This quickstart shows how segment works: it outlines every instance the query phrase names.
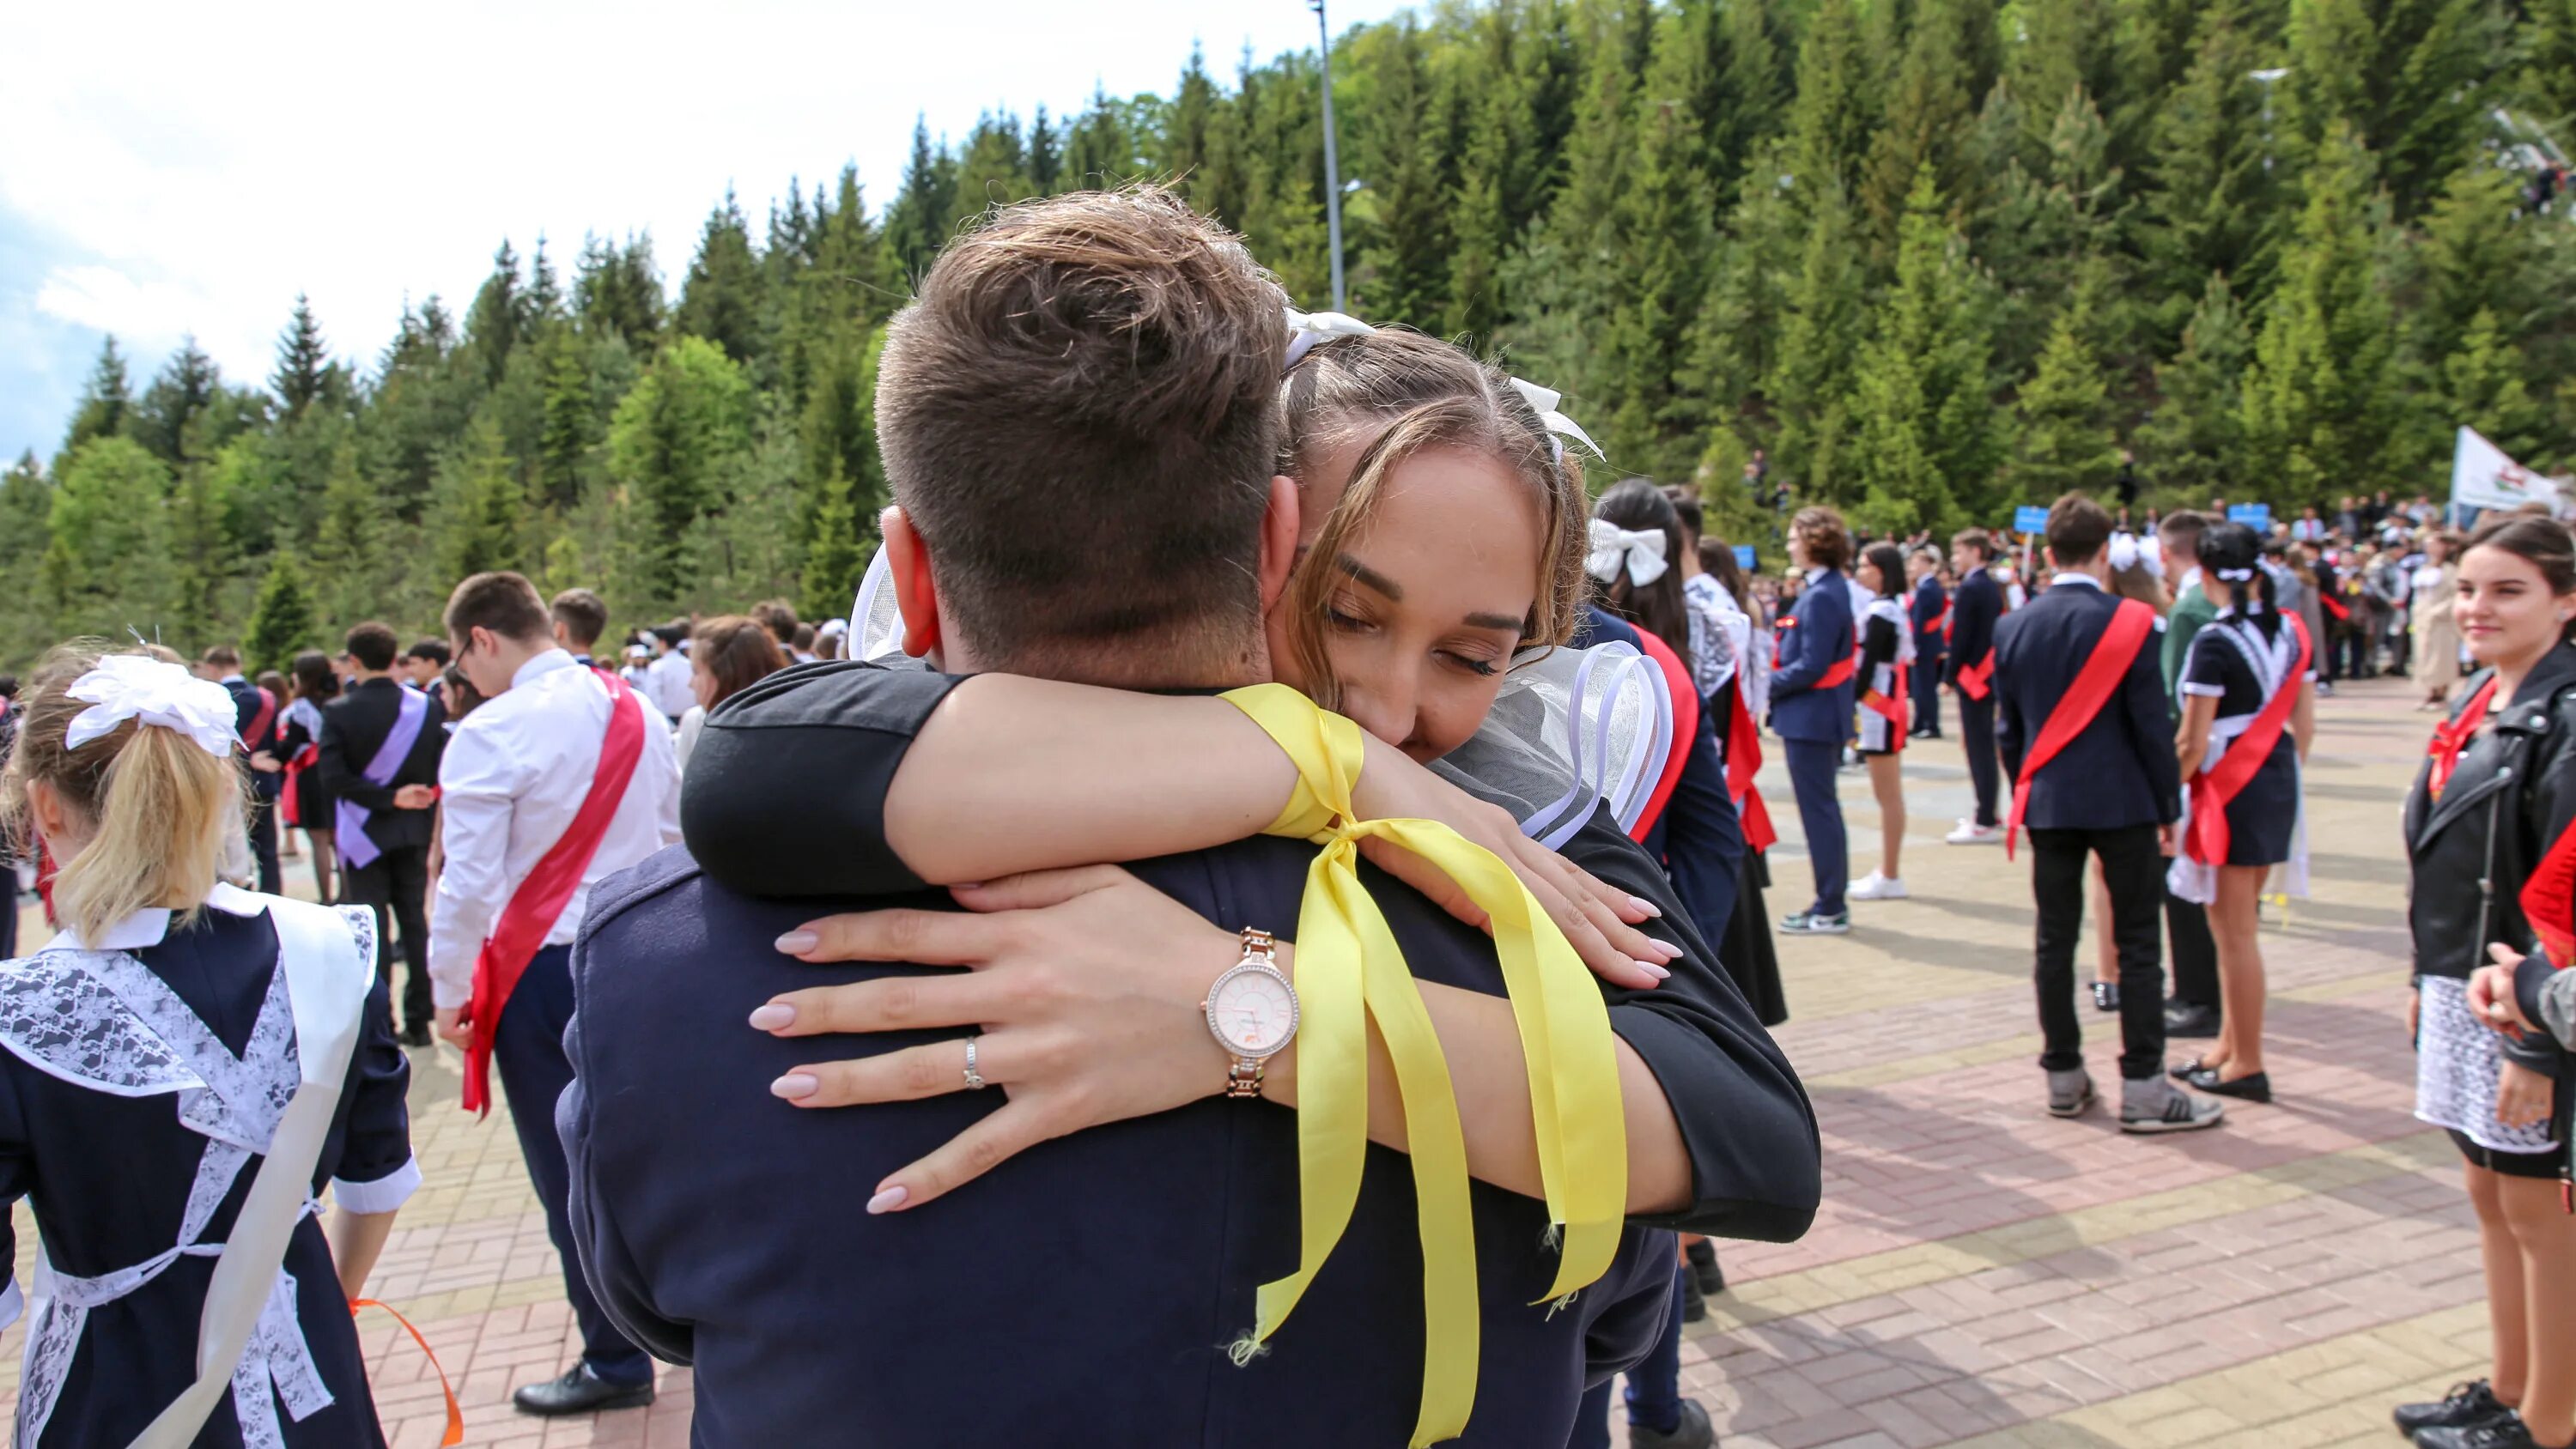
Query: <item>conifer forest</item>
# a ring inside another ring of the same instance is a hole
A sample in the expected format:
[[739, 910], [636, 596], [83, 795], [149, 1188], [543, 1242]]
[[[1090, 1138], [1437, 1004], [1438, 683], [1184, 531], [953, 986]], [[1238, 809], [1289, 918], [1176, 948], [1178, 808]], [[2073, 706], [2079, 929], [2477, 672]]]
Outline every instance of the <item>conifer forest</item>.
[[[1621, 474], [1700, 484], [1716, 530], [1767, 544], [1771, 510], [1742, 481], [1754, 449], [1797, 498], [1836, 502], [1872, 531], [1947, 529], [2113, 479], [2128, 448], [2150, 504], [2265, 499], [2278, 510], [2373, 490], [2441, 495], [2458, 424], [2551, 472], [2576, 463], [2576, 239], [2554, 138], [2576, 137], [2576, 0], [1449, 0], [1335, 37], [1332, 72], [1351, 312], [1499, 350], [1517, 374], [1559, 389]], [[186, 650], [236, 640], [264, 667], [368, 617], [425, 633], [454, 579], [494, 566], [602, 590], [620, 628], [785, 595], [812, 618], [846, 611], [886, 495], [871, 422], [882, 325], [946, 239], [997, 202], [1138, 178], [1164, 179], [1241, 233], [1301, 307], [1331, 306], [1318, 55], [1194, 57], [1164, 95], [1096, 96], [1077, 115], [987, 114], [962, 138], [917, 132], [901, 177], [745, 178], [781, 196], [762, 216], [720, 196], [695, 237], [508, 238], [473, 297], [421, 299], [379, 356], [347, 356], [301, 299], [284, 298], [273, 372], [228, 378], [191, 344], [162, 360], [105, 349], [53, 456], [23, 458], [0, 481], [0, 663], [17, 667], [63, 636], [139, 632]]]

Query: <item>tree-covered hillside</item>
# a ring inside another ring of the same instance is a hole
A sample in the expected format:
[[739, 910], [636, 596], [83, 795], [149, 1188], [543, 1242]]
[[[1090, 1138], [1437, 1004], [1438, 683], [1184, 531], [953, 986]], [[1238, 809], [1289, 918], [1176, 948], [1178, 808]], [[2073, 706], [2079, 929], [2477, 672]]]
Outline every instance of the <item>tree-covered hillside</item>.
[[[2130, 446], [2154, 498], [2263, 497], [2281, 506], [2373, 489], [2435, 491], [2458, 422], [2545, 466], [2575, 459], [2576, 231], [2548, 188], [2549, 134], [2576, 114], [2576, 0], [1493, 0], [1350, 31], [1333, 56], [1353, 312], [1506, 350], [1516, 371], [1561, 389], [1622, 471], [1701, 483], [1722, 517], [1748, 517], [1738, 478], [1753, 448], [1804, 495], [1842, 502], [1873, 528], [1944, 527], [2110, 478]], [[603, 589], [622, 624], [786, 594], [816, 615], [846, 608], [884, 495], [871, 425], [880, 327], [943, 240], [994, 202], [1137, 177], [1173, 178], [1195, 204], [1242, 230], [1300, 304], [1329, 305], [1317, 57], [1307, 52], [1214, 74], [1195, 58], [1166, 96], [1097, 97], [1076, 117], [990, 115], [957, 143], [920, 134], [890, 205], [874, 205], [855, 174], [787, 195], [756, 223], [728, 194], [666, 278], [648, 237], [588, 238], [574, 257], [502, 243], [489, 280], [460, 308], [428, 298], [378, 358], [342, 358], [299, 300], [267, 379], [226, 379], [191, 345], [142, 380], [111, 341], [53, 459], [26, 459], [0, 482], [0, 660], [19, 663], [64, 634], [139, 629], [185, 648], [242, 636], [265, 664], [365, 617], [422, 629], [455, 577], [494, 565]]]

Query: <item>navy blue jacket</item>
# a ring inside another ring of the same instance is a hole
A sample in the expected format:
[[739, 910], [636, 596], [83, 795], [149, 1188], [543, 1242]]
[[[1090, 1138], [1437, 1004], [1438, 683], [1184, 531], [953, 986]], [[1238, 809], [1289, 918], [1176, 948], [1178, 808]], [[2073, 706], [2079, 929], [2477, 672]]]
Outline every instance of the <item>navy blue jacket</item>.
[[[1697, 728], [1675, 787], [1642, 843], [1663, 865], [1702, 939], [1712, 943], [1722, 941], [1737, 901], [1739, 868], [1746, 848], [1740, 819], [1726, 788], [1724, 767], [1715, 732], [1715, 698], [1700, 701]], [[1643, 649], [1636, 626], [1594, 605], [1579, 622], [1573, 647], [1584, 648], [1613, 638]]]
[[2004, 595], [1988, 568], [1980, 567], [1963, 576], [1951, 599], [1952, 627], [1944, 669], [1944, 681], [1955, 685], [1960, 667], [1975, 665], [1985, 660], [1994, 642], [1997, 623], [2004, 613]]
[[1838, 661], [1850, 661], [1856, 650], [1855, 623], [1843, 574], [1838, 571], [1828, 571], [1822, 578], [1808, 583], [1800, 592], [1781, 642], [1780, 660], [1771, 680], [1770, 721], [1774, 732], [1784, 739], [1844, 742], [1853, 736], [1857, 681], [1851, 677], [1829, 688], [1817, 688], [1818, 680]]
[[1949, 603], [1949, 596], [1935, 575], [1927, 574], [1916, 584], [1909, 606], [1911, 627], [1914, 635], [1917, 657], [1915, 669], [1936, 668], [1945, 646], [1940, 631], [1941, 618]]
[[[2151, 632], [2115, 693], [2080, 734], [2034, 776], [2024, 822], [2030, 828], [2108, 829], [2175, 822], [2181, 810], [2179, 769], [2158, 640]], [[2060, 581], [2004, 619], [1996, 631], [1995, 696], [1999, 702], [1998, 743], [2006, 775], [2018, 779], [2024, 754], [2101, 640], [2119, 601], [2096, 585]]]
[[[254, 739], [251, 733], [263, 706], [261, 689], [242, 677], [236, 675], [221, 682], [233, 699], [237, 716], [236, 729], [246, 752], [273, 750], [285, 700], [275, 700], [269, 709], [270, 718], [260, 737]], [[275, 798], [280, 792], [282, 773], [247, 771], [255, 797], [263, 800]]]
[[[1418, 1410], [1423, 1334], [1418, 1226], [1407, 1158], [1372, 1144], [1350, 1226], [1269, 1349], [1237, 1369], [1224, 1349], [1253, 1325], [1255, 1286], [1293, 1270], [1299, 1253], [1296, 1118], [1289, 1108], [1220, 1098], [1042, 1143], [924, 1208], [876, 1217], [857, 1210], [884, 1175], [928, 1152], [1001, 1103], [998, 1091], [844, 1110], [800, 1111], [769, 1096], [767, 1082], [806, 1061], [895, 1050], [949, 1031], [779, 1041], [744, 1024], [750, 1010], [783, 989], [930, 968], [808, 965], [778, 954], [771, 941], [834, 904], [754, 900], [716, 884], [677, 846], [599, 886], [574, 951], [577, 1014], [565, 1042], [576, 1077], [557, 1108], [571, 1173], [570, 1217], [583, 1269], [612, 1319], [658, 1358], [695, 1365], [695, 1444], [1307, 1446], [1402, 1444]], [[1460, 1445], [1564, 1444], [1583, 1390], [1640, 1360], [1664, 1331], [1675, 1248], [1669, 1232], [1629, 1228], [1610, 1273], [1552, 1318], [1541, 1299], [1553, 1270], [1543, 1203], [1472, 1183], [1483, 1356], [1474, 1413]], [[1312, 844], [1262, 837], [1130, 868], [1217, 923], [1265, 925], [1293, 937]], [[1486, 939], [1366, 866], [1363, 872], [1417, 976], [1499, 993], [1499, 974]], [[944, 894], [841, 904], [937, 906]]]

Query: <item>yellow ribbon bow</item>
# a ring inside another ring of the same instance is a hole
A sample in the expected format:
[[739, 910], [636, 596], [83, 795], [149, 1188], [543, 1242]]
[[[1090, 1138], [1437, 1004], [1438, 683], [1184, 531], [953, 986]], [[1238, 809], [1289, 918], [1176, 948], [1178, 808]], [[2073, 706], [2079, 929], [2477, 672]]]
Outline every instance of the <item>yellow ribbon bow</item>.
[[1627, 1179], [1625, 1127], [1613, 1040], [1600, 990], [1559, 929], [1502, 860], [1436, 821], [1358, 819], [1351, 799], [1366, 753], [1359, 727], [1284, 686], [1270, 683], [1222, 696], [1263, 728], [1293, 761], [1301, 778], [1290, 803], [1264, 833], [1321, 843], [1301, 900], [1297, 950], [1301, 1259], [1294, 1274], [1259, 1288], [1254, 1342], [1265, 1341], [1285, 1320], [1340, 1237], [1356, 1203], [1367, 1147], [1368, 1019], [1376, 1022], [1397, 1078], [1412, 1163], [1423, 1257], [1426, 1337], [1422, 1402], [1410, 1445], [1417, 1449], [1463, 1433], [1472, 1408], [1480, 1349], [1480, 1322], [1464, 1143], [1446, 1063], [1421, 995], [1384, 918], [1357, 875], [1359, 841], [1377, 836], [1420, 856], [1451, 877], [1488, 917], [1526, 1060], [1543, 1191], [1551, 1220], [1563, 1230], [1559, 1269], [1543, 1304], [1562, 1299], [1599, 1278], [1612, 1263], [1622, 1231]]

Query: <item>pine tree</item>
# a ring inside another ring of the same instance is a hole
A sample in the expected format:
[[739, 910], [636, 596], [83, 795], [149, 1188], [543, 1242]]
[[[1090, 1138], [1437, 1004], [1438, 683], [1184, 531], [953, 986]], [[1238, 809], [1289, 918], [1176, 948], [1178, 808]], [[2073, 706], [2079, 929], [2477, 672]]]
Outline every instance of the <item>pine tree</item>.
[[1362, 149], [1376, 215], [1373, 243], [1363, 251], [1355, 304], [1375, 321], [1436, 327], [1449, 308], [1449, 194], [1441, 176], [1435, 102], [1420, 33], [1408, 16], [1382, 37], [1386, 41], [1373, 74], [1378, 94]]
[[1161, 127], [1163, 169], [1187, 195], [1192, 195], [1206, 180], [1201, 174], [1208, 156], [1208, 126], [1218, 102], [1216, 88], [1206, 70], [1201, 46], [1194, 40], [1190, 56], [1176, 86]]
[[2089, 337], [2091, 299], [2080, 293], [2073, 304], [2060, 313], [2039, 356], [2036, 374], [2022, 388], [2015, 405], [2018, 440], [2009, 476], [2017, 497], [2036, 504], [2070, 491], [2099, 492], [2114, 479], [2119, 465], [2119, 442], [2110, 422], [2103, 364]]
[[950, 235], [965, 229], [991, 209], [1041, 193], [1027, 173], [1025, 148], [1016, 116], [988, 113], [979, 117], [958, 162], [953, 215], [946, 219]]
[[2155, 311], [2160, 333], [2172, 337], [2189, 313], [2202, 280], [2218, 272], [2256, 292], [2269, 263], [2266, 230], [2276, 205], [2274, 171], [2267, 163], [2261, 83], [2250, 78], [2261, 56], [2240, 2], [2213, 7], [2203, 18], [2189, 68], [2152, 120], [2149, 173], [2139, 229], [2148, 295], [2159, 298]]
[[2289, 9], [2287, 71], [2281, 87], [2287, 141], [2300, 160], [2331, 167], [2337, 127], [2372, 155], [2397, 223], [2411, 222], [2453, 171], [2471, 163], [2484, 133], [2479, 121], [2495, 103], [2505, 60], [2514, 52], [2507, 11], [2484, 0], [2305, 0]]
[[2385, 210], [2373, 187], [2372, 159], [2348, 127], [2338, 122], [2328, 133], [2307, 179], [2307, 200], [2294, 237], [2283, 247], [2277, 286], [2265, 309], [2243, 403], [2249, 465], [2276, 490], [2281, 507], [2321, 501], [2331, 494], [2405, 486], [2407, 460], [2390, 454], [2393, 329], [2382, 258], [2389, 243]]
[[2253, 351], [2253, 337], [2226, 277], [2213, 273], [2183, 332], [2179, 352], [2155, 368], [2158, 405], [2138, 434], [2140, 461], [2146, 473], [2180, 497], [2201, 498], [2230, 492], [2230, 479], [2254, 476], [2243, 465], [2242, 381]]
[[1821, 0], [1807, 24], [1798, 52], [1795, 94], [1790, 113], [1790, 163], [1803, 204], [1820, 212], [1828, 206], [1845, 205], [1860, 180], [1860, 166], [1870, 146], [1870, 130], [1880, 117], [1863, 52], [1859, 15], [1854, 0]]
[[595, 236], [587, 237], [577, 266], [573, 291], [573, 316], [585, 333], [619, 336], [633, 351], [648, 352], [655, 344], [663, 324], [663, 297], [660, 276], [652, 260], [649, 235], [637, 234], [620, 247]]
[[1035, 109], [1030, 129], [1027, 150], [1027, 173], [1038, 194], [1051, 195], [1062, 189], [1064, 157], [1062, 140], [1045, 104], [1041, 101]]
[[[1622, 466], [1662, 478], [1687, 477], [1702, 445], [1697, 433], [1700, 394], [1686, 375], [1689, 334], [1707, 289], [1706, 276], [1713, 246], [1700, 121], [1684, 100], [1648, 100], [1641, 108], [1634, 180], [1622, 199], [1615, 230], [1619, 243], [1613, 289], [1618, 300], [1605, 341], [1619, 394], [1610, 429], [1612, 454]], [[1704, 93], [1712, 72], [1707, 30], [1685, 13], [1667, 19], [1659, 29], [1644, 89], [1647, 97], [1691, 97]]]
[[1850, 496], [1844, 473], [1851, 372], [1861, 334], [1863, 294], [1850, 209], [1839, 186], [1827, 185], [1818, 196], [1801, 196], [1811, 213], [1802, 262], [1785, 295], [1785, 319], [1775, 369], [1765, 388], [1780, 426], [1773, 462], [1779, 477], [1811, 500], [1836, 501]]
[[[1064, 169], [1065, 189], [1111, 188], [1141, 173], [1135, 135], [1124, 109], [1096, 87], [1087, 107], [1068, 129]], [[926, 131], [917, 128], [912, 162], [906, 173], [907, 191], [913, 186], [911, 178], [931, 165]], [[888, 214], [889, 238], [894, 239], [896, 215]], [[913, 266], [907, 256], [906, 270], [916, 276], [925, 265]], [[900, 255], [904, 244], [896, 243]]]
[[730, 495], [730, 475], [749, 446], [750, 387], [741, 370], [709, 341], [684, 335], [658, 355], [618, 406], [609, 426], [608, 449], [610, 478], [624, 491], [631, 552], [620, 560], [651, 612], [662, 612], [682, 595], [685, 583], [684, 552], [699, 521], [721, 508]]
[[2530, 396], [2524, 377], [2525, 365], [2518, 351], [2504, 337], [2493, 313], [2481, 310], [2441, 369], [2446, 415], [2457, 424], [2472, 427], [2510, 455], [2530, 460], [2538, 443], [2540, 411]]
[[271, 390], [278, 396], [290, 420], [299, 418], [327, 390], [331, 366], [321, 332], [305, 295], [299, 292], [290, 325], [279, 341], [277, 366], [270, 379]]
[[213, 406], [222, 383], [218, 369], [191, 334], [186, 336], [137, 405], [133, 423], [133, 434], [166, 462], [176, 466], [189, 456], [193, 433], [201, 416]]
[[258, 592], [244, 637], [245, 663], [252, 672], [290, 667], [296, 653], [316, 646], [320, 634], [308, 588], [292, 548], [282, 547], [275, 550]]
[[925, 271], [949, 238], [948, 225], [956, 213], [956, 164], [943, 145], [934, 146], [924, 117], [917, 118], [910, 155], [896, 199], [885, 220], [886, 240], [901, 274], [916, 278]]
[[1966, 55], [1968, 11], [1983, 7], [1987, 0], [1931, 0], [1917, 11], [1889, 99], [1886, 120], [1871, 140], [1860, 193], [1872, 232], [1883, 250], [1893, 248], [1920, 169], [1930, 165], [1936, 186], [1944, 196], [1959, 196], [1968, 185], [1967, 164], [1959, 149], [1973, 112]]
[[1991, 395], [1990, 354], [1965, 243], [1949, 225], [1932, 165], [1920, 164], [1900, 224], [1894, 286], [1876, 313], [1878, 326], [1856, 365], [1852, 410], [1855, 438], [1852, 471], [1861, 499], [1857, 516], [1865, 526], [1899, 535], [1950, 529], [1984, 509], [2002, 447]]
[[478, 418], [442, 464], [439, 485], [441, 515], [434, 532], [442, 575], [453, 580], [486, 571], [521, 568], [526, 560], [527, 513], [525, 497], [513, 462], [504, 450], [500, 432], [488, 418]]
[[491, 274], [478, 291], [466, 314], [465, 345], [475, 358], [474, 365], [485, 387], [498, 386], [513, 350], [520, 345], [529, 322], [529, 307], [520, 283], [518, 257], [506, 238], [494, 253]]
[[62, 450], [67, 457], [92, 439], [128, 436], [130, 429], [131, 394], [126, 365], [113, 336], [104, 338], [99, 357], [78, 401]]
[[760, 267], [752, 249], [746, 221], [729, 187], [724, 202], [707, 218], [697, 254], [691, 264], [673, 320], [678, 329], [717, 344], [737, 363], [750, 363], [763, 354], [760, 324], [766, 301]]

